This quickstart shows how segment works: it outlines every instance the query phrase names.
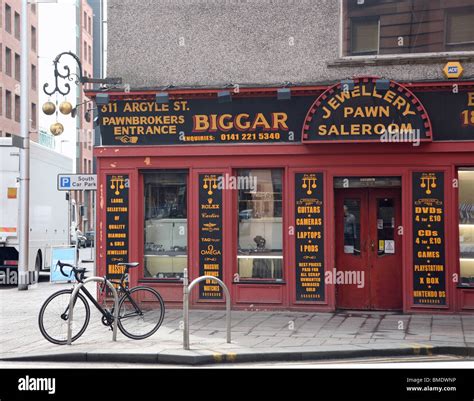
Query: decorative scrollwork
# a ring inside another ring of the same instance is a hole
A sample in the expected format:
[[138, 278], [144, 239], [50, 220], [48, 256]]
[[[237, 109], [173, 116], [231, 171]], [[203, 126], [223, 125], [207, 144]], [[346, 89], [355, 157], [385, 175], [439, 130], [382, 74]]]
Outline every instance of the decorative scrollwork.
[[[64, 96], [68, 95], [71, 90], [71, 85], [67, 82], [63, 83], [59, 82], [62, 80], [66, 80], [71, 82], [75, 82], [75, 84], [83, 83], [82, 64], [78, 56], [71, 52], [64, 52], [59, 54], [53, 62], [54, 66], [54, 72], [55, 86], [53, 90], [48, 90], [49, 86], [49, 83], [44, 83], [43, 90], [47, 95], [51, 96], [56, 93], [58, 93]], [[61, 73], [59, 69], [60, 60], [64, 56], [69, 56], [73, 58], [77, 63], [79, 68], [79, 74], [71, 73], [70, 67], [67, 65], [61, 66], [63, 72]]]

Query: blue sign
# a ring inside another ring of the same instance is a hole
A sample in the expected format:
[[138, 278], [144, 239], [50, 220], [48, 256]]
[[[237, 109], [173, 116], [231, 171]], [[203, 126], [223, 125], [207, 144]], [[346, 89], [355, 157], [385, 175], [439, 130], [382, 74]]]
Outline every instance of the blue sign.
[[75, 278], [71, 267], [63, 267], [63, 271], [68, 275], [64, 276], [61, 271], [59, 266], [57, 264], [58, 261], [69, 264], [74, 265], [75, 263], [75, 254], [76, 250], [75, 247], [65, 248], [51, 248], [51, 263], [50, 278], [50, 282], [67, 282], [69, 281], [74, 282]]
[[60, 177], [60, 187], [63, 188], [70, 188], [71, 186], [71, 179], [72, 178], [63, 176], [64, 177]]

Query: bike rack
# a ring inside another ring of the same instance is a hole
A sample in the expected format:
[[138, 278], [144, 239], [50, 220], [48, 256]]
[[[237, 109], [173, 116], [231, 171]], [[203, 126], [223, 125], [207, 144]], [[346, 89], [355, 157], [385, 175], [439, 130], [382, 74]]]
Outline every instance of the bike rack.
[[114, 298], [114, 316], [113, 333], [113, 337], [112, 341], [116, 341], [117, 333], [118, 309], [118, 297], [117, 292], [114, 286], [109, 281], [102, 277], [90, 277], [85, 280], [81, 283], [79, 283], [75, 286], [69, 302], [69, 311], [70, 311], [68, 319], [68, 332], [67, 345], [72, 345], [72, 333], [73, 311], [76, 297], [80, 289], [86, 284], [90, 282], [98, 282], [105, 283], [112, 291]]
[[230, 306], [231, 304], [230, 293], [227, 287], [223, 282], [223, 281], [213, 276], [201, 276], [193, 280], [188, 286], [188, 272], [187, 268], [184, 269], [183, 286], [183, 318], [184, 322], [183, 343], [183, 348], [186, 350], [190, 350], [189, 333], [189, 294], [193, 287], [198, 283], [204, 280], [213, 280], [217, 282], [223, 289], [225, 293], [226, 299], [226, 315], [227, 337], [227, 343], [231, 343], [231, 310]]

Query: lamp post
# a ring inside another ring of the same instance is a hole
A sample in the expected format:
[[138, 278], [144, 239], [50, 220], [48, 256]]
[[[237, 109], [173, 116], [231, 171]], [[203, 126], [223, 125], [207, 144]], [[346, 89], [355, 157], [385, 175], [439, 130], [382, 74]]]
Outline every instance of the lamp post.
[[20, 198], [19, 223], [19, 249], [18, 272], [19, 277], [18, 286], [18, 290], [23, 291], [28, 289], [29, 280], [28, 276], [29, 264], [29, 203], [30, 181], [30, 154], [29, 121], [29, 99], [28, 94], [29, 90], [28, 73], [29, 64], [28, 17], [28, 0], [22, 0], [21, 5], [21, 26], [20, 31], [21, 39], [20, 92], [20, 136], [22, 140], [22, 145], [20, 148], [20, 176], [19, 180], [20, 188], [19, 194]]

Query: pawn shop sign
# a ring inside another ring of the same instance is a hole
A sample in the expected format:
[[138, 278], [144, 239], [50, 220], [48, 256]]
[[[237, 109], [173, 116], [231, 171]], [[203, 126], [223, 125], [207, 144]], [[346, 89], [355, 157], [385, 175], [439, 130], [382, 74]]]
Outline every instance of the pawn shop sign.
[[447, 63], [443, 69], [444, 75], [445, 73], [446, 78], [451, 79], [455, 79], [460, 78], [464, 70], [462, 66], [459, 62], [455, 61], [451, 61]]

